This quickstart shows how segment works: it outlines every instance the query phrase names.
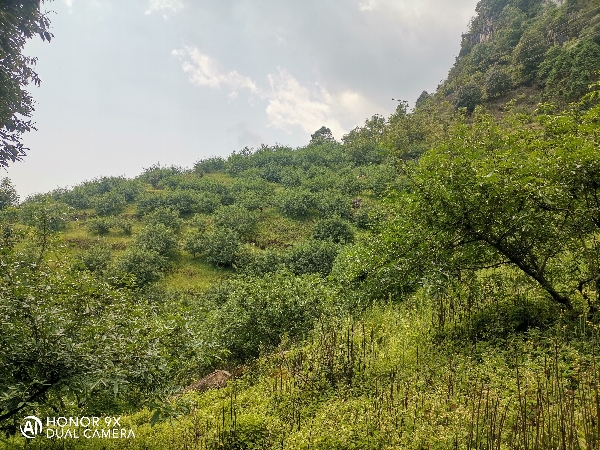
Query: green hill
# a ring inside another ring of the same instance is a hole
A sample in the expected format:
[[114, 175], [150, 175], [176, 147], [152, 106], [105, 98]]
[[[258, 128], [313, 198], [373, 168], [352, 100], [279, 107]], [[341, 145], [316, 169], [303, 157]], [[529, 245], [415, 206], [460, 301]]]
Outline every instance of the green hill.
[[[308, 146], [246, 148], [227, 157], [201, 160], [192, 168], [153, 166], [134, 179], [106, 177], [29, 198], [18, 205], [10, 182], [3, 180], [0, 199], [0, 319], [0, 420], [6, 448], [257, 449], [357, 449], [374, 448], [441, 449], [597, 449], [600, 444], [597, 344], [600, 315], [600, 124], [598, 1], [566, 2], [484, 0], [479, 3], [454, 67], [435, 94], [423, 94], [411, 112], [403, 102], [389, 119], [376, 115], [335, 143], [326, 127], [316, 131]], [[58, 439], [69, 427], [51, 426], [44, 431], [56, 437], [20, 438], [22, 416], [42, 417], [121, 417], [119, 429], [134, 430], [135, 438]]]

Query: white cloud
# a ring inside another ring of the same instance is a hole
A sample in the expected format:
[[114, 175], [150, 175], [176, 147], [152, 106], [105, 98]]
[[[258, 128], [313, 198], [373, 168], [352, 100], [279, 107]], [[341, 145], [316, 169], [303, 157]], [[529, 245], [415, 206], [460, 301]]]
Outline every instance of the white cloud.
[[[176, 12], [183, 8], [183, 4], [181, 0], [149, 0], [149, 7], [145, 14], [150, 14], [156, 11], [166, 10], [170, 10]], [[71, 0], [65, 0], [68, 1], [73, 1]]]
[[291, 127], [299, 126], [305, 133], [311, 133], [323, 126], [329, 127], [336, 138], [340, 138], [351, 129], [380, 109], [360, 93], [348, 90], [333, 94], [317, 83], [303, 84], [286, 70], [278, 68], [278, 72], [266, 75], [271, 89], [261, 89], [254, 80], [235, 71], [225, 71], [214, 58], [202, 53], [196, 47], [186, 47], [181, 50], [173, 50], [172, 54], [182, 59], [182, 69], [188, 74], [190, 82], [195, 85], [217, 89], [223, 87], [232, 90], [228, 95], [229, 101], [237, 99], [239, 90], [248, 89], [253, 96], [248, 100], [252, 103], [254, 97], [268, 102], [265, 110], [270, 126], [289, 132]]
[[244, 88], [249, 89], [251, 93], [258, 93], [258, 89], [255, 83], [248, 77], [242, 75], [235, 71], [226, 72], [215, 59], [202, 53], [196, 47], [186, 47], [182, 50], [173, 50], [173, 54], [183, 59], [187, 58], [182, 64], [183, 71], [188, 74], [190, 82], [197, 86], [206, 86], [214, 88], [219, 88], [223, 86], [233, 90], [236, 94], [230, 93], [230, 98], [234, 98], [237, 96], [237, 90]]

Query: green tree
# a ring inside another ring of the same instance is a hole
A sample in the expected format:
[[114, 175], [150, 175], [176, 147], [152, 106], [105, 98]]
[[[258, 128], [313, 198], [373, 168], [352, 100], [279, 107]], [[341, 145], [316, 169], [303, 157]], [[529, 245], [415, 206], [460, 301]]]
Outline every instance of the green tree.
[[311, 136], [310, 144], [322, 144], [326, 143], [335, 142], [335, 138], [333, 136], [332, 132], [328, 127], [323, 126], [318, 130], [314, 132]]
[[41, 0], [9, 0], [0, 3], [0, 135], [0, 167], [7, 167], [9, 163], [21, 160], [26, 150], [21, 142], [21, 138], [24, 133], [34, 129], [33, 123], [26, 119], [32, 116], [34, 102], [30, 94], [24, 89], [31, 83], [38, 86], [41, 80], [33, 69], [36, 59], [22, 54], [26, 41], [36, 35], [46, 42], [53, 38], [49, 31], [49, 21], [46, 15], [41, 12]]
[[2, 178], [0, 181], [0, 210], [6, 209], [7, 207], [14, 206], [18, 203], [19, 197], [14, 186], [8, 178]]

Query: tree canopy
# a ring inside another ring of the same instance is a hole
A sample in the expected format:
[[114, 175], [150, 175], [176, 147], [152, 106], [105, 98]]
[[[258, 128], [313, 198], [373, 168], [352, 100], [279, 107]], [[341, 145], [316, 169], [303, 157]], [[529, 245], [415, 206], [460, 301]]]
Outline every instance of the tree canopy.
[[44, 0], [1, 0], [0, 5], [0, 167], [7, 167], [9, 163], [21, 160], [27, 150], [20, 141], [23, 134], [34, 129], [34, 123], [29, 119], [33, 111], [34, 102], [30, 94], [25, 89], [31, 82], [35, 85], [40, 85], [40, 78], [33, 69], [37, 59], [22, 54], [26, 41], [36, 35], [45, 41], [50, 41], [52, 35], [49, 31], [50, 22], [46, 14], [41, 12], [41, 4]]

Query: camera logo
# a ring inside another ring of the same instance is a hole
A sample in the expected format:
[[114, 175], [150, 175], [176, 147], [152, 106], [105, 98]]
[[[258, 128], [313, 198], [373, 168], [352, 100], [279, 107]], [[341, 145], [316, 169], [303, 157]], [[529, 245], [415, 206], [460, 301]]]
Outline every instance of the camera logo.
[[27, 438], [31, 439], [42, 432], [42, 421], [35, 416], [28, 416], [24, 418], [25, 423], [24, 426], [20, 426], [20, 430], [22, 435]]

